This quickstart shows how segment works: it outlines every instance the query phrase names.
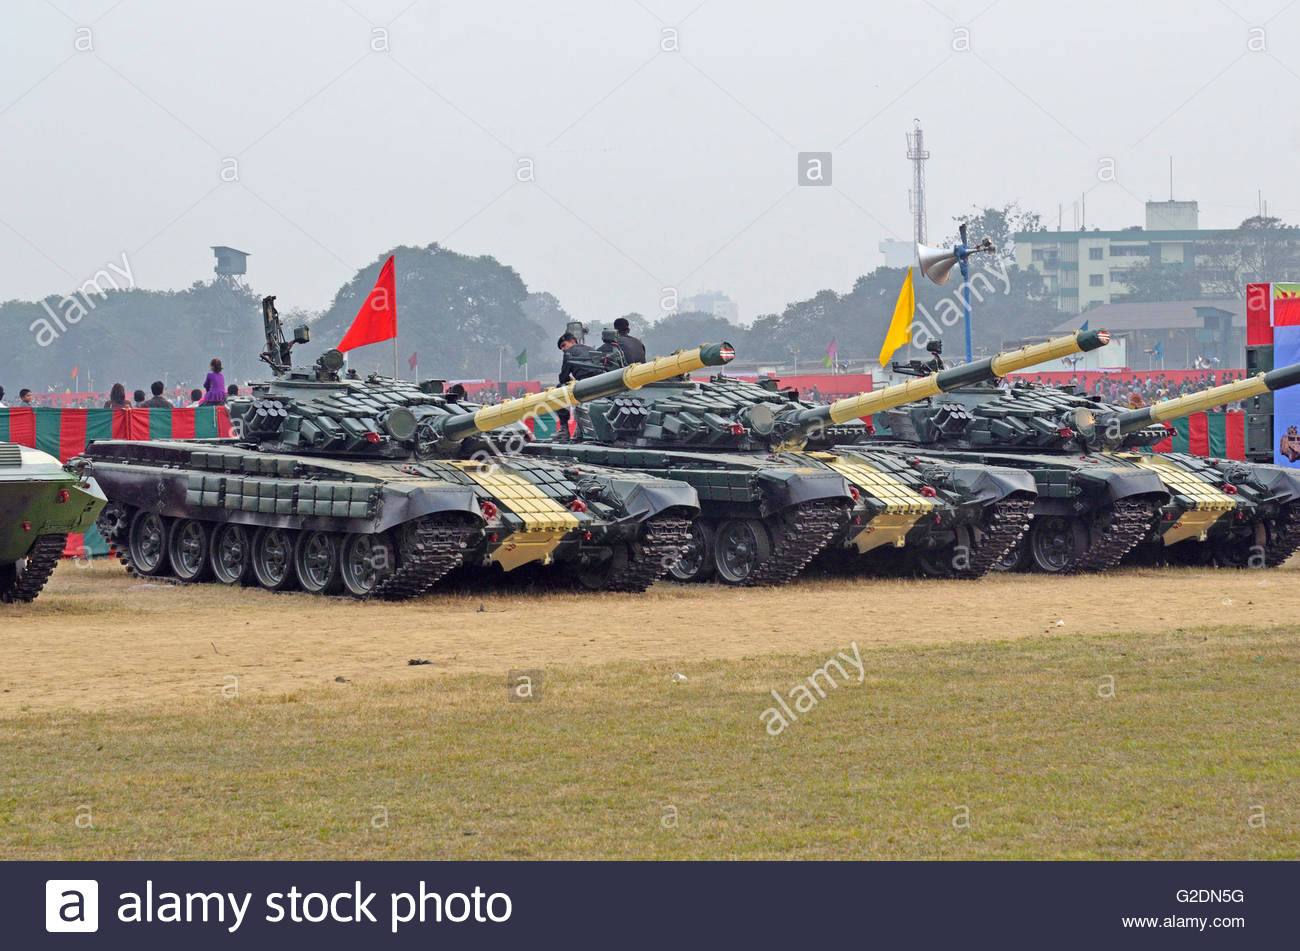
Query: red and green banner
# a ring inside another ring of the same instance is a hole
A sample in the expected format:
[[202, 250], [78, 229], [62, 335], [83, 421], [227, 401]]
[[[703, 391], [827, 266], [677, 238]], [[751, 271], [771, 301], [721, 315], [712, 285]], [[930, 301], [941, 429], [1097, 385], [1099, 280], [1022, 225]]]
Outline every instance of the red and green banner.
[[65, 461], [81, 453], [91, 440], [111, 438], [133, 440], [178, 438], [182, 439], [228, 437], [232, 431], [225, 406], [169, 409], [141, 407], [123, 410], [97, 409], [17, 408], [0, 409], [0, 441], [14, 442], [40, 450]]
[[1152, 447], [1155, 451], [1189, 453], [1194, 455], [1241, 460], [1245, 460], [1245, 440], [1244, 436], [1245, 414], [1238, 411], [1223, 412], [1202, 412], [1174, 421], [1170, 425], [1177, 430], [1175, 434]]
[[[0, 408], [0, 442], [13, 442], [40, 450], [65, 461], [82, 453], [91, 440], [110, 438], [136, 440], [178, 438], [206, 438], [227, 437], [231, 435], [229, 416], [224, 406], [169, 409], [141, 407], [123, 410], [100, 409], [16, 408]], [[106, 554], [109, 548], [93, 526], [84, 536], [69, 536], [65, 555], [76, 556]]]

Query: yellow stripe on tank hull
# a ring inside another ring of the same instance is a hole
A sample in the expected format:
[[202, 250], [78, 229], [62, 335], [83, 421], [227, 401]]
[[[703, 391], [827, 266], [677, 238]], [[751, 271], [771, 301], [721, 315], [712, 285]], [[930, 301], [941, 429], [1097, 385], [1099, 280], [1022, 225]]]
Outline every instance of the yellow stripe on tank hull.
[[860, 491], [885, 503], [885, 511], [877, 516], [849, 541], [862, 553], [887, 545], [902, 547], [906, 536], [920, 519], [934, 511], [934, 502], [912, 489], [896, 478], [863, 461], [853, 460], [831, 453], [811, 452], [793, 454], [822, 462], [843, 476]]
[[1116, 457], [1157, 473], [1166, 486], [1172, 493], [1192, 499], [1195, 507], [1180, 516], [1174, 525], [1162, 537], [1166, 547], [1190, 539], [1205, 540], [1208, 532], [1219, 520], [1236, 510], [1236, 500], [1216, 487], [1197, 478], [1171, 461], [1158, 456], [1133, 453], [1114, 453]]
[[472, 462], [452, 462], [489, 493], [498, 507], [519, 517], [524, 523], [524, 528], [505, 537], [490, 557], [507, 571], [535, 561], [548, 564], [556, 547], [572, 532], [578, 529], [580, 522], [576, 515], [566, 509], [527, 480], [498, 466]]

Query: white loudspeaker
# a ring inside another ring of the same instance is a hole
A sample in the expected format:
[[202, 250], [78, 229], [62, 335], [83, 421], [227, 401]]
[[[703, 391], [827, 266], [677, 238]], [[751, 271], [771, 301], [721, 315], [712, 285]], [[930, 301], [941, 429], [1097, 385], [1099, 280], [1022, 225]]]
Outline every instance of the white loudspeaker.
[[938, 285], [944, 285], [948, 279], [951, 270], [958, 260], [956, 253], [950, 248], [945, 249], [929, 247], [918, 243], [916, 247], [919, 266], [922, 273], [934, 283]]

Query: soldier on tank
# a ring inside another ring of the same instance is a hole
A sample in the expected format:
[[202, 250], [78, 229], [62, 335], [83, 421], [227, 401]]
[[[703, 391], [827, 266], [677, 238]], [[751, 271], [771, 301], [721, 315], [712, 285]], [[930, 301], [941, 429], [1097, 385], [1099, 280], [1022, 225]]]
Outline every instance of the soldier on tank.
[[599, 350], [604, 353], [612, 353], [615, 348], [622, 352], [624, 365], [646, 362], [646, 351], [643, 342], [630, 334], [630, 322], [625, 318], [621, 317], [614, 320], [614, 327], [615, 335], [613, 340], [603, 343]]
[[[564, 354], [559, 374], [559, 384], [563, 386], [573, 380], [580, 380], [597, 375], [602, 371], [600, 367], [603, 357], [597, 350], [578, 342], [574, 334], [567, 332], [557, 340], [557, 347]], [[558, 423], [557, 438], [564, 440], [569, 438], [570, 412], [568, 408], [560, 408], [556, 413]]]
[[941, 356], [942, 350], [942, 340], [935, 339], [926, 344], [926, 350], [933, 355], [931, 360], [924, 362], [924, 367], [929, 371], [933, 373], [937, 373], [945, 369], [946, 365]]

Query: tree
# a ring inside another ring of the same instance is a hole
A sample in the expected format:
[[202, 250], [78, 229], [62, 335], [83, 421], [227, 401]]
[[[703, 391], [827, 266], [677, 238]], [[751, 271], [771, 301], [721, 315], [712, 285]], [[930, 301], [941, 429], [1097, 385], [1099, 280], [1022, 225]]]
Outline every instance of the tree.
[[1192, 300], [1202, 296], [1201, 281], [1196, 267], [1187, 267], [1179, 263], [1168, 264], [1154, 263], [1149, 260], [1128, 269], [1122, 281], [1129, 288], [1123, 299], [1127, 301], [1138, 302]]
[[1287, 225], [1275, 217], [1255, 216], [1244, 220], [1236, 229], [1212, 234], [1197, 251], [1204, 258], [1203, 273], [1204, 283], [1213, 295], [1244, 297], [1247, 283], [1285, 279], [1300, 272], [1300, 229]]
[[722, 317], [700, 311], [688, 311], [669, 314], [647, 328], [644, 339], [649, 355], [664, 355], [680, 349], [690, 349], [706, 343], [730, 342], [736, 347], [739, 353], [748, 355], [748, 332]]

